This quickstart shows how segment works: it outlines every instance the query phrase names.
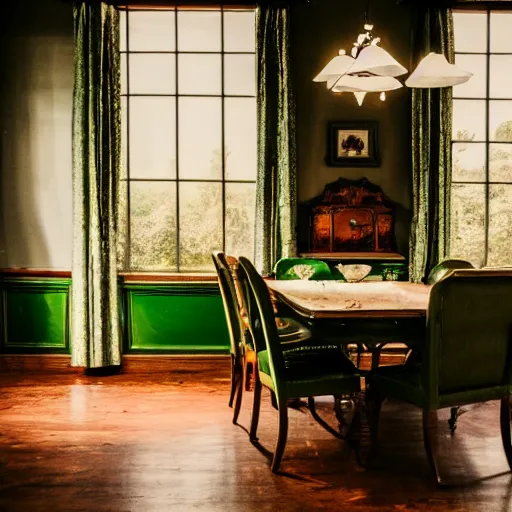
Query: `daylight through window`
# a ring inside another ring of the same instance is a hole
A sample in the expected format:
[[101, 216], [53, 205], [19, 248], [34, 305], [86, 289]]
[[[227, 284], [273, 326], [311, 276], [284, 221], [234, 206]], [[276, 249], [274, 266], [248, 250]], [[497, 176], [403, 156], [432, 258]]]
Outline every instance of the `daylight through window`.
[[123, 175], [121, 181], [122, 234], [120, 252], [124, 267], [131, 270], [196, 272], [213, 270], [210, 252], [220, 248], [231, 254], [253, 257], [253, 246], [256, 158], [255, 31], [254, 10], [176, 8], [167, 10], [137, 10], [121, 11], [121, 32], [123, 140]]
[[509, 34], [512, 24], [512, 13], [498, 10], [485, 11], [454, 11], [454, 20], [456, 63], [463, 69], [472, 72], [474, 76], [466, 83], [453, 88], [453, 155], [451, 201], [451, 235], [450, 256], [467, 259], [477, 265], [495, 266], [512, 265], [512, 86], [512, 39]]

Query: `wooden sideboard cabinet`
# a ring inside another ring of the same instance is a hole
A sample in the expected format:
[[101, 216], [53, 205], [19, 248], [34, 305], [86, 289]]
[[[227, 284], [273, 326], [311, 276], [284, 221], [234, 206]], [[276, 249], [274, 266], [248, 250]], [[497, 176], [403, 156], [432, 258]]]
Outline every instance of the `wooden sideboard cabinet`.
[[390, 210], [383, 208], [378, 210], [362, 207], [350, 207], [320, 206], [313, 209], [310, 216], [310, 252], [392, 252], [394, 248], [393, 217]]
[[308, 232], [306, 237], [302, 236], [303, 242], [300, 252], [311, 253], [344, 253], [349, 252], [396, 253], [394, 203], [383, 193], [381, 189], [364, 178], [354, 181], [343, 178], [339, 178], [336, 182], [328, 184], [321, 195], [301, 205], [300, 220], [301, 224], [307, 224]]

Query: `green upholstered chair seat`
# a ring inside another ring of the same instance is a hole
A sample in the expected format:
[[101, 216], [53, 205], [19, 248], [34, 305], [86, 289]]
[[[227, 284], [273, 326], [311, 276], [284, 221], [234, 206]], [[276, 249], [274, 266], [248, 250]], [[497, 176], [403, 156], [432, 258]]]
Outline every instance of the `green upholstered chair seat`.
[[[289, 396], [302, 396], [330, 394], [336, 389], [336, 383], [340, 384], [340, 394], [359, 390], [360, 382], [356, 367], [343, 353], [337, 345], [320, 345], [318, 346], [303, 346], [283, 351], [285, 368], [283, 379], [286, 383]], [[258, 364], [260, 372], [270, 377], [270, 367], [267, 350], [263, 350], [258, 353]], [[273, 389], [272, 380], [263, 378], [264, 382], [268, 381]], [[353, 381], [352, 385], [346, 381]]]
[[296, 343], [308, 340], [312, 337], [311, 331], [306, 327], [292, 318], [279, 318], [278, 333], [281, 343]]
[[[278, 333], [281, 344], [288, 344], [292, 345], [299, 344], [305, 341], [309, 341], [312, 336], [312, 334], [310, 330], [295, 320], [290, 318], [279, 318], [280, 325], [278, 327]], [[250, 350], [254, 350], [254, 345], [250, 331], [247, 327], [244, 334], [245, 336], [245, 341], [241, 343], [246, 345]]]

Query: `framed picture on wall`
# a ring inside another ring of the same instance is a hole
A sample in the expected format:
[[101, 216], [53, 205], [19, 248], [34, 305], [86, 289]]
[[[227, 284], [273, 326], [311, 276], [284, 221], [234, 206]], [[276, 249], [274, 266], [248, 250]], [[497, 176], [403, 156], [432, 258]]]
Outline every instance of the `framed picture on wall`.
[[328, 123], [327, 130], [327, 148], [326, 163], [329, 166], [340, 167], [363, 167], [380, 166], [380, 161], [378, 147], [378, 125], [377, 121], [333, 121]]

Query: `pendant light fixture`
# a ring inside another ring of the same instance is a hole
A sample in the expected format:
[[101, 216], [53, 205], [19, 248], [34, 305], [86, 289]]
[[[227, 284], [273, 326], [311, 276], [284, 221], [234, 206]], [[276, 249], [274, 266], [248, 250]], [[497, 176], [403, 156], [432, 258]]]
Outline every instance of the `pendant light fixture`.
[[[384, 49], [379, 44], [381, 39], [373, 35], [373, 25], [369, 23], [369, 0], [366, 0], [364, 32], [358, 35], [357, 41], [352, 44], [351, 56], [346, 55], [345, 50], [340, 50], [338, 55], [331, 60], [312, 81], [319, 82], [326, 82], [329, 90], [336, 93], [349, 92], [354, 94], [359, 105], [361, 106], [367, 93], [377, 92], [382, 102], [386, 99], [386, 92], [403, 87], [402, 83], [395, 78], [404, 74], [409, 71]], [[472, 74], [460, 69], [456, 66], [447, 62], [445, 55], [430, 53], [421, 61], [416, 69], [405, 82], [405, 86], [420, 88], [433, 88], [453, 86], [468, 81]]]
[[422, 60], [414, 71], [405, 82], [406, 87], [419, 88], [446, 87], [453, 86], [467, 82], [471, 78], [472, 73], [464, 71], [453, 64], [449, 63], [444, 55], [431, 52], [425, 57]]
[[385, 91], [395, 90], [403, 86], [395, 77], [407, 73], [407, 69], [401, 65], [385, 50], [379, 46], [380, 38], [372, 36], [373, 26], [369, 22], [369, 0], [366, 1], [364, 32], [358, 35], [357, 41], [353, 45], [351, 52], [352, 56], [347, 56], [345, 50], [340, 50], [338, 56], [331, 60], [319, 74], [313, 80], [317, 82], [327, 82], [327, 88], [334, 92], [353, 92], [359, 105], [363, 103], [366, 93], [375, 92], [380, 93], [380, 100], [385, 101]]

